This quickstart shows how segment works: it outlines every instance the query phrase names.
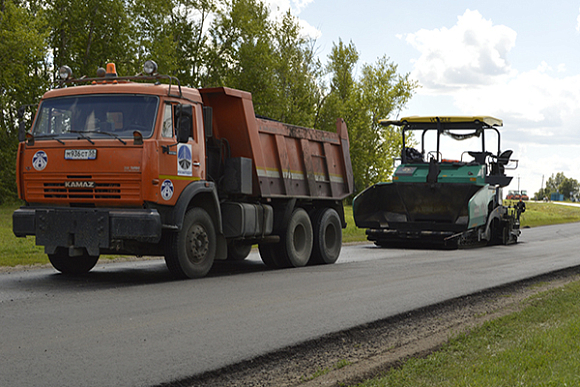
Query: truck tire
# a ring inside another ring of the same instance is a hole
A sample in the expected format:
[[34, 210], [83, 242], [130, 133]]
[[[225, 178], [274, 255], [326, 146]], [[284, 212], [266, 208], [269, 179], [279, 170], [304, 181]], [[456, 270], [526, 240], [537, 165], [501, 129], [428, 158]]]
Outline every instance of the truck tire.
[[283, 258], [284, 253], [280, 247], [280, 242], [275, 244], [259, 244], [258, 247], [261, 259], [265, 265], [272, 269], [279, 269], [289, 267], [289, 262], [285, 261]]
[[48, 254], [49, 260], [54, 268], [64, 274], [77, 275], [89, 272], [96, 264], [100, 256], [91, 256], [85, 252], [82, 256], [70, 257], [67, 248], [62, 247], [58, 247], [54, 254]]
[[340, 254], [342, 243], [342, 225], [338, 213], [332, 208], [324, 208], [318, 210], [312, 214], [313, 236], [313, 249], [309, 264], [332, 264], [336, 262]]
[[301, 267], [307, 264], [311, 256], [313, 244], [313, 230], [311, 222], [307, 212], [301, 208], [297, 208], [292, 214], [284, 235], [281, 241], [283, 248], [283, 256], [288, 262], [290, 267]]
[[250, 253], [252, 248], [252, 244], [248, 244], [238, 241], [230, 241], [227, 245], [227, 260], [232, 261], [242, 261], [246, 259]]
[[200, 278], [205, 276], [212, 267], [215, 257], [217, 245], [217, 239], [214, 226], [211, 218], [207, 212], [201, 208], [192, 208], [186, 212], [184, 219], [183, 226], [178, 232], [172, 233], [166, 238], [165, 255], [166, 264], [170, 272], [177, 278]]
[[280, 242], [275, 244], [267, 244], [259, 245], [259, 249], [262, 260], [267, 266], [275, 269], [284, 268], [305, 266], [308, 262], [312, 251], [313, 241], [313, 233], [311, 221], [306, 211], [301, 208], [297, 208], [292, 214], [286, 228], [281, 236]]

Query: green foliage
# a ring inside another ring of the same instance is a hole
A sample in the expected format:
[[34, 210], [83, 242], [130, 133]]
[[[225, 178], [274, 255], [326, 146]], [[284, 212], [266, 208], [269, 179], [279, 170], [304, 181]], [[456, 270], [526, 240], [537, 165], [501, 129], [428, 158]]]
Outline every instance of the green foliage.
[[15, 177], [16, 151], [18, 134], [17, 113], [18, 108], [25, 104], [34, 104], [45, 89], [47, 84], [45, 59], [47, 54], [46, 45], [46, 23], [43, 14], [30, 7], [26, 8], [19, 6], [13, 1], [8, 0], [1, 3], [0, 14], [0, 79], [0, 204], [16, 200], [17, 196]]
[[288, 11], [282, 19], [279, 26], [274, 32], [274, 74], [277, 85], [276, 90], [276, 98], [271, 102], [272, 116], [281, 121], [308, 127], [313, 127], [317, 101], [321, 98], [315, 80], [320, 74], [321, 64], [314, 56], [313, 45], [310, 39], [301, 36], [298, 21]]
[[330, 91], [321, 108], [318, 124], [319, 129], [332, 130], [336, 116], [345, 118], [349, 131], [350, 151], [355, 179], [355, 187], [358, 192], [375, 183], [389, 180], [393, 170], [393, 160], [400, 152], [402, 146], [400, 129], [380, 126], [377, 121], [397, 113], [410, 99], [414, 90], [418, 87], [417, 83], [409, 79], [409, 75], [397, 75], [397, 66], [386, 57], [381, 58], [374, 64], [363, 64], [360, 79], [354, 77], [354, 70], [358, 60], [358, 54], [352, 41], [348, 46], [340, 41], [333, 48], [327, 68], [332, 77]]
[[147, 60], [153, 58], [163, 73], [175, 76], [185, 85], [196, 87], [204, 86], [207, 75], [204, 69], [207, 62], [210, 49], [207, 44], [207, 34], [203, 31], [207, 30], [209, 17], [216, 9], [216, 0], [153, 0], [147, 2], [135, 1], [130, 2], [128, 11], [131, 17], [132, 31], [138, 32], [131, 35], [132, 43], [135, 47], [134, 72], [140, 72], [139, 66]]
[[50, 21], [50, 43], [54, 57], [55, 70], [64, 65], [69, 65], [77, 78], [83, 75], [94, 76], [98, 67], [104, 67], [107, 62], [112, 61], [116, 63], [118, 74], [127, 74], [132, 65], [135, 47], [131, 45], [129, 16], [123, 0], [110, 0], [106, 2], [98, 0], [57, 0], [47, 3], [47, 16]]
[[564, 197], [565, 200], [569, 200], [572, 198], [577, 198], [580, 193], [580, 186], [579, 182], [575, 179], [566, 177], [563, 172], [559, 172], [554, 175], [554, 174], [547, 180], [545, 188], [541, 189], [534, 195], [537, 200], [542, 200], [545, 196], [549, 199], [552, 193], [561, 193]]

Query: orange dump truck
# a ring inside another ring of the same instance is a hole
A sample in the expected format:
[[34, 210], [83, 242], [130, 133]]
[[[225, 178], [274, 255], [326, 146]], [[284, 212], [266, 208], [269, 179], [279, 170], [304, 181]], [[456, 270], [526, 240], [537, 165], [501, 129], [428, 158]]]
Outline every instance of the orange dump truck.
[[316, 263], [334, 263], [339, 256], [345, 224], [342, 200], [354, 191], [346, 124], [338, 119], [336, 133], [298, 127], [255, 116], [250, 93], [227, 88], [197, 89], [180, 86], [175, 78], [157, 74], [154, 63], [148, 62], [142, 75], [130, 77], [118, 77], [112, 64], [99, 70], [97, 78], [71, 79], [71, 72], [63, 67], [61, 87], [49, 91], [43, 96], [30, 131], [21, 123], [17, 165], [19, 197], [27, 203], [13, 213], [13, 231], [16, 236], [34, 235], [56, 269], [64, 273], [83, 273], [92, 269], [101, 254], [152, 255], [164, 256], [167, 266], [174, 276], [181, 278], [203, 277], [212, 267], [214, 260], [241, 260], [247, 257], [253, 244], [258, 244], [263, 263], [274, 268], [295, 267]]

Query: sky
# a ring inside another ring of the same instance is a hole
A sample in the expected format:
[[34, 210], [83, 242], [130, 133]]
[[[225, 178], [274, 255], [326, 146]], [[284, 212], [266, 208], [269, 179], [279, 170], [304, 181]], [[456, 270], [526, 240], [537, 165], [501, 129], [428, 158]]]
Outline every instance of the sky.
[[479, 1], [461, 0], [427, 1], [357, 0], [263, 0], [269, 5], [273, 15], [290, 10], [300, 21], [304, 33], [316, 39], [316, 52], [324, 64], [332, 48], [339, 40], [355, 45], [360, 56], [358, 71], [364, 63], [372, 64], [384, 56], [397, 65], [400, 74], [408, 74], [421, 85], [404, 110], [391, 119], [414, 115], [487, 115], [503, 119], [501, 150], [513, 149], [513, 159], [518, 159], [518, 168], [510, 172], [514, 178], [506, 190], [523, 189], [534, 195], [552, 174], [563, 172], [565, 176], [580, 181], [580, 1], [493, 0]]

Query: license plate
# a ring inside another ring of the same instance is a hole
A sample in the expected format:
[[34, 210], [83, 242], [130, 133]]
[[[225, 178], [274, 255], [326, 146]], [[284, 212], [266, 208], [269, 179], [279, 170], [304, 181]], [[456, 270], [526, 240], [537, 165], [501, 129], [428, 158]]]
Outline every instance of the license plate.
[[95, 149], [69, 149], [65, 150], [65, 156], [64, 158], [68, 160], [92, 160], [96, 159], [97, 155], [97, 150]]

